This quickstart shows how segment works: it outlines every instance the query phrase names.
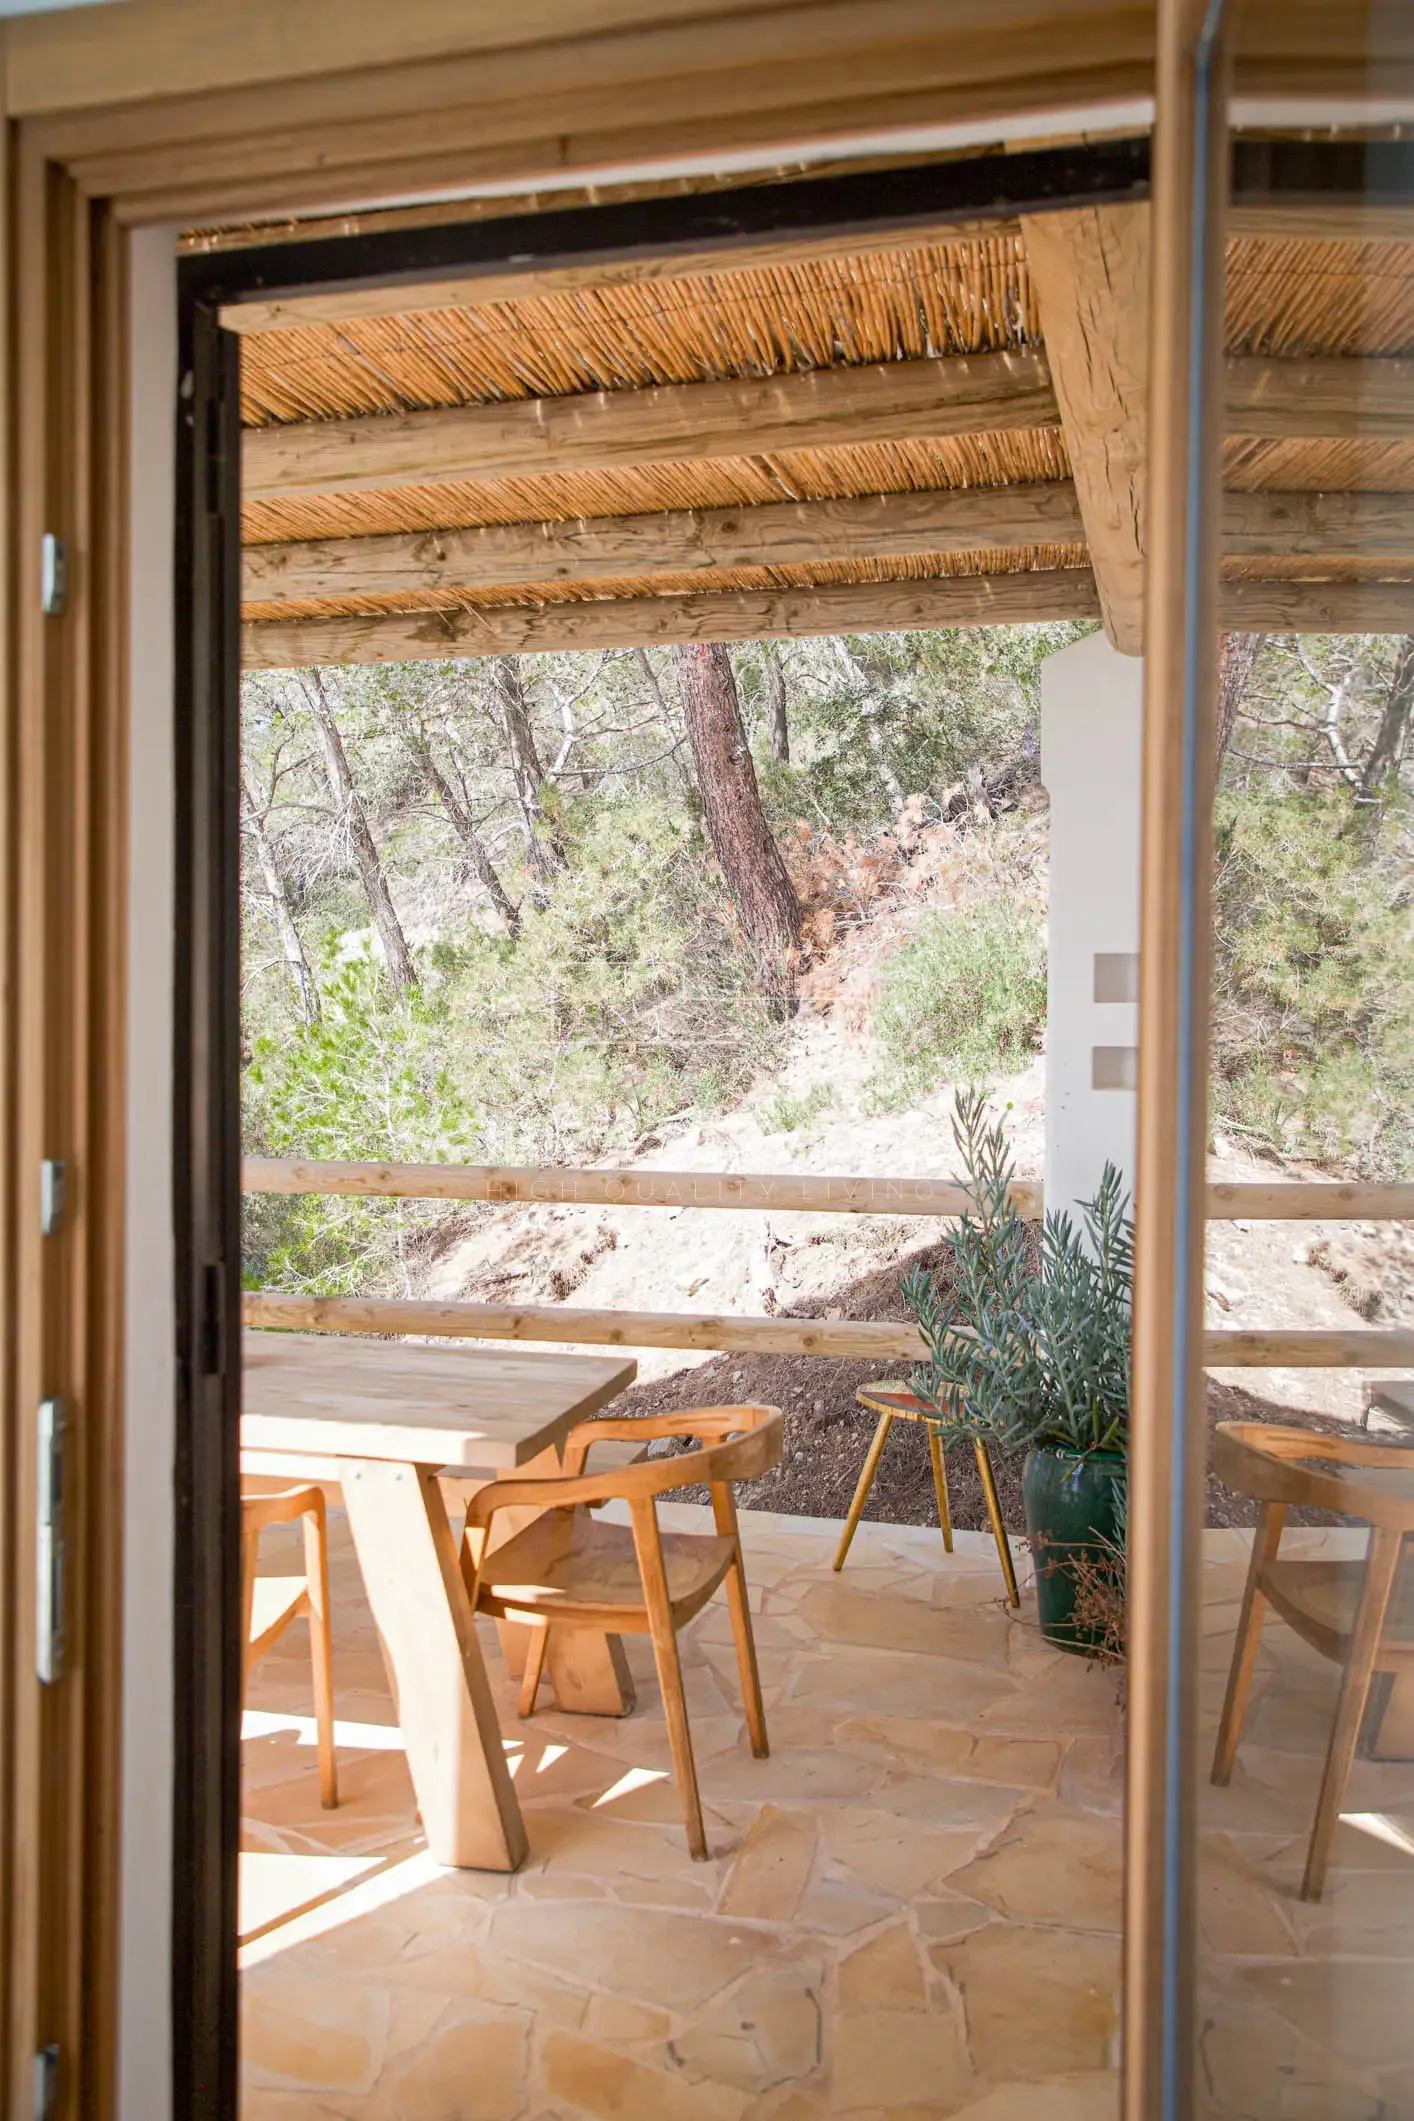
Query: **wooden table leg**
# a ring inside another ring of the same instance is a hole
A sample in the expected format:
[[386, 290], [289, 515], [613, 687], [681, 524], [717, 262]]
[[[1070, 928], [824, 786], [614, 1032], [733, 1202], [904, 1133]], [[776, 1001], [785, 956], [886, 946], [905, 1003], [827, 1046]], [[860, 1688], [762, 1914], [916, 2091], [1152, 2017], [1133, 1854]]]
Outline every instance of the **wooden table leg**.
[[344, 1503], [369, 1602], [384, 1646], [413, 1784], [432, 1856], [444, 1865], [513, 1872], [528, 1853], [525, 1829], [507, 1766], [497, 1717], [435, 1468], [385, 1462], [346, 1462], [343, 1471]]

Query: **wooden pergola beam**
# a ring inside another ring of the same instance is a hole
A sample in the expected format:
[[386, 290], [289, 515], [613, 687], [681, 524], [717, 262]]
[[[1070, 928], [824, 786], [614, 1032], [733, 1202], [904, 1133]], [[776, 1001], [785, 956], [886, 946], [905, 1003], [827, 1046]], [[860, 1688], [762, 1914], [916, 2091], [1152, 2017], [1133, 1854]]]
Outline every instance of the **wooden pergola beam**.
[[1244, 631], [1334, 634], [1401, 633], [1414, 629], [1414, 581], [1352, 581], [1276, 578], [1226, 579], [1220, 590], [1220, 622], [1227, 628]]
[[1334, 439], [1353, 438], [1407, 440], [1414, 427], [1414, 358], [1303, 358], [1243, 356], [1226, 360], [1226, 423], [1229, 434], [1265, 439]]
[[1089, 206], [1023, 218], [1023, 234], [1107, 635], [1119, 651], [1136, 656], [1142, 649], [1144, 597], [1144, 511], [1148, 351], [1149, 210], [1146, 204]]
[[243, 443], [242, 491], [246, 499], [476, 481], [665, 461], [690, 461], [924, 437], [1052, 427], [1059, 418], [1044, 356], [1033, 348], [1012, 351], [795, 372], [774, 376], [529, 399], [347, 419], [287, 423], [246, 430]]
[[734, 641], [1096, 618], [1099, 607], [1088, 568], [774, 591], [605, 599], [539, 607], [520, 606], [249, 623], [243, 630], [243, 662], [247, 669], [453, 659], [710, 640]]
[[[1085, 531], [1073, 484], [1057, 481], [1022, 486], [876, 495], [713, 510], [694, 510], [248, 546], [243, 556], [243, 598], [247, 604], [316, 602], [443, 591], [455, 593], [518, 585], [550, 585], [770, 565], [799, 565], [1084, 542]], [[1414, 494], [1245, 491], [1224, 496], [1223, 545], [1229, 556], [1248, 558], [1354, 555], [1414, 560]]]
[[246, 602], [325, 602], [346, 597], [580, 582], [704, 570], [847, 561], [953, 551], [1083, 542], [1084, 532], [1070, 481], [1009, 487], [897, 493], [708, 510], [676, 510], [619, 517], [523, 522], [481, 528], [246, 546], [243, 557], [243, 596]]
[[[613, 598], [536, 607], [520, 606], [250, 622], [243, 629], [243, 667], [255, 669], [470, 658], [714, 640], [728, 641], [1098, 619], [1099, 599], [1088, 567], [777, 591]], [[1223, 625], [1244, 630], [1345, 634], [1406, 631], [1414, 624], [1414, 582], [1233, 579], [1223, 584], [1220, 612]]]

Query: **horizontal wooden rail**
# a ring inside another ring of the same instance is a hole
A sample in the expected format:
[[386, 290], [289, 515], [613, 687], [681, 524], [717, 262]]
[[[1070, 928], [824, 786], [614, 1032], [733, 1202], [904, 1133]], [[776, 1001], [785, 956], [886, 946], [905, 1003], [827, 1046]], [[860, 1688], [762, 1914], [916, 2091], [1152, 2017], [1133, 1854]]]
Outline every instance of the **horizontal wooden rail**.
[[[971, 1204], [967, 1187], [955, 1180], [790, 1174], [774, 1175], [650, 1170], [322, 1161], [248, 1158], [243, 1169], [243, 1187], [249, 1193], [314, 1194], [587, 1205], [652, 1206], [956, 1217]], [[1212, 1183], [1207, 1190], [1210, 1220], [1414, 1220], [1414, 1185], [1367, 1185], [1351, 1182]], [[1034, 1220], [1042, 1213], [1042, 1186], [1022, 1181], [1012, 1190], [1020, 1214]]]
[[[303, 1193], [560, 1204], [811, 1211], [881, 1215], [960, 1216], [971, 1202], [967, 1187], [953, 1180], [784, 1174], [775, 1176], [688, 1171], [321, 1162], [247, 1158], [242, 1179], [246, 1192]], [[1041, 1214], [1041, 1186], [1021, 1183], [1012, 1190], [1021, 1214], [1034, 1219]]]
[[[286, 1330], [408, 1335], [869, 1359], [890, 1363], [919, 1361], [925, 1352], [919, 1330], [905, 1323], [594, 1309], [557, 1305], [519, 1307], [396, 1299], [317, 1298], [252, 1291], [243, 1299], [245, 1325]], [[1205, 1361], [1214, 1368], [1414, 1368], [1414, 1330], [1211, 1331], [1206, 1335]]]

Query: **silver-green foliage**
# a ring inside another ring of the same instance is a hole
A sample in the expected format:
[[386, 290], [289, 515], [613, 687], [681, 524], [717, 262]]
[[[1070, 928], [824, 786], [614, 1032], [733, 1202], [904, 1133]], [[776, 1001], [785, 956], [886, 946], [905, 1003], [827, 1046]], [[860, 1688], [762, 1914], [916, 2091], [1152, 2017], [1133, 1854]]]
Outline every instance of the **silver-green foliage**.
[[957, 1093], [952, 1127], [975, 1204], [945, 1238], [949, 1269], [945, 1284], [916, 1269], [903, 1283], [904, 1294], [920, 1325], [930, 1358], [913, 1373], [913, 1388], [936, 1409], [944, 1436], [985, 1440], [1010, 1453], [1043, 1446], [1081, 1454], [1126, 1448], [1130, 1400], [1133, 1222], [1118, 1171], [1107, 1164], [1096, 1196], [1082, 1207], [1079, 1228], [1067, 1214], [1048, 1214], [1037, 1237], [1012, 1203], [1013, 1163], [1002, 1122], [987, 1123], [985, 1093], [974, 1089]]

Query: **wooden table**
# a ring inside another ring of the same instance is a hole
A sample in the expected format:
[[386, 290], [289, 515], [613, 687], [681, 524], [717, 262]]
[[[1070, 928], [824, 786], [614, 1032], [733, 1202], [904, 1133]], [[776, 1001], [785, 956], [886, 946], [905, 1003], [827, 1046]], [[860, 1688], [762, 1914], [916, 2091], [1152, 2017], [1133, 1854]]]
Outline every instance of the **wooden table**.
[[[339, 1486], [373, 1614], [382, 1640], [412, 1778], [431, 1853], [442, 1864], [511, 1871], [524, 1859], [527, 1844], [442, 1490], [442, 1480], [482, 1480], [536, 1465], [555, 1466], [567, 1431], [621, 1393], [636, 1377], [635, 1361], [503, 1349], [423, 1347], [329, 1336], [246, 1332], [243, 1343], [242, 1472]], [[566, 1675], [567, 1705], [622, 1713], [633, 1699], [617, 1642], [599, 1636]]]

